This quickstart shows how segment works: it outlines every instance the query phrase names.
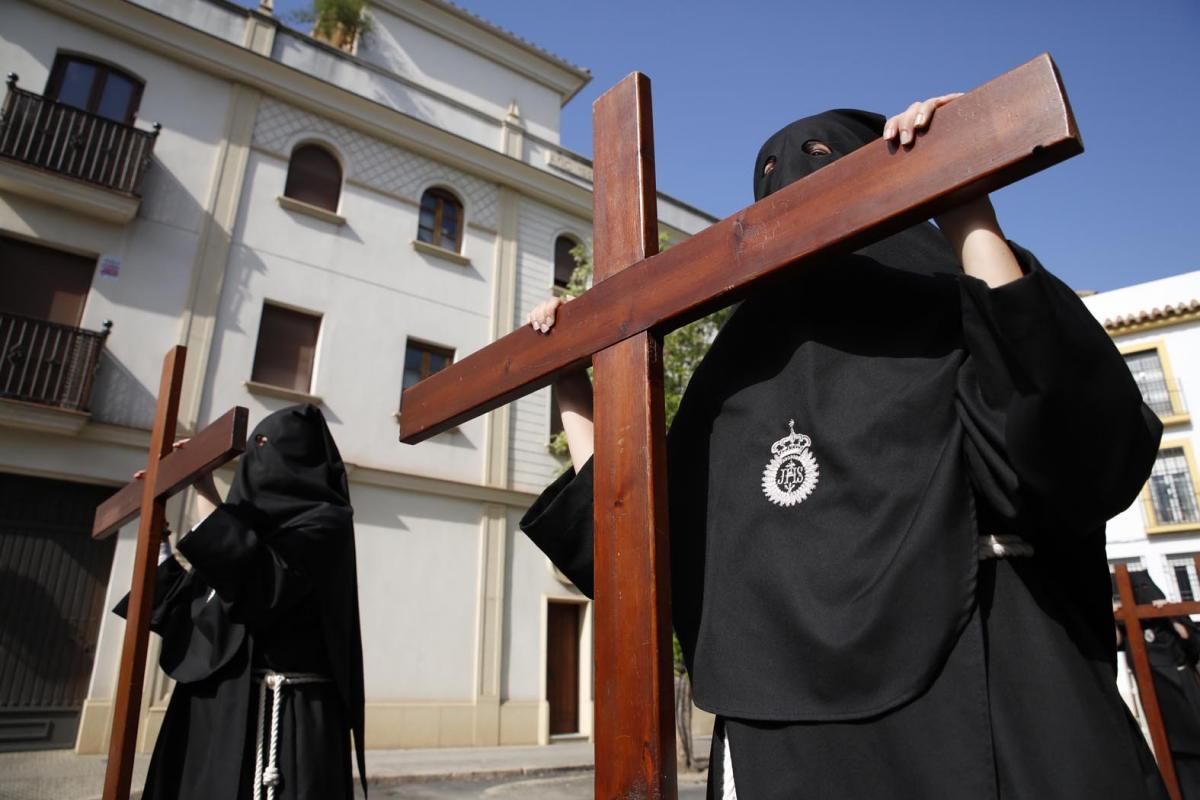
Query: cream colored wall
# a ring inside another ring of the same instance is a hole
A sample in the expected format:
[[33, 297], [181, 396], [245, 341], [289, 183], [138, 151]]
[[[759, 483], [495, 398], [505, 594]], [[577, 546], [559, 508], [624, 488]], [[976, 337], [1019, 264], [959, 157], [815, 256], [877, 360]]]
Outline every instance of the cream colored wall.
[[[134, 427], [120, 428], [90, 422], [76, 438], [0, 429], [0, 470], [119, 484], [142, 464], [162, 353], [180, 339], [206, 339], [203, 319], [189, 330], [184, 312], [191, 297], [197, 314], [216, 313], [212, 350], [194, 346], [192, 369], [203, 368], [201, 425], [236, 403], [250, 407], [252, 424], [289, 401], [246, 391], [264, 298], [324, 313], [314, 387], [353, 473], [368, 701], [368, 744], [375, 747], [546, 742], [547, 708], [544, 696], [545, 606], [548, 599], [582, 599], [556, 580], [545, 559], [516, 528], [533, 495], [484, 486], [488, 444], [482, 419], [414, 448], [399, 445], [395, 418], [406, 336], [453, 347], [461, 358], [508, 328], [494, 314], [518, 318], [550, 289], [554, 235], [567, 231], [586, 239], [587, 221], [505, 189], [515, 214], [515, 243], [499, 241], [502, 168], [491, 178], [470, 172], [471, 158], [444, 163], [307, 112], [252, 89], [241, 88], [143, 48], [136, 35], [121, 41], [23, 2], [7, 9], [0, 59], [21, 73], [23, 86], [40, 90], [57, 46], [65, 45], [118, 63], [148, 79], [141, 119], [163, 121], [140, 215], [126, 227], [101, 223], [18, 198], [0, 197], [0, 229], [91, 255], [114, 254], [124, 259], [119, 280], [96, 283], [85, 310], [86, 328], [113, 318], [112, 365], [101, 373], [95, 395], [96, 417]], [[471, 70], [492, 70], [484, 82], [469, 80], [459, 107], [428, 112], [429, 121], [491, 146], [499, 128], [483, 117], [517, 97], [529, 132], [549, 138], [558, 121], [544, 87], [472, 55]], [[329, 142], [346, 164], [340, 227], [279, 206], [289, 152], [307, 137]], [[282, 36], [274, 57], [367, 97], [419, 100], [404, 83], [292, 36]], [[466, 205], [465, 265], [413, 250], [420, 191], [435, 183], [457, 191]], [[104, 746], [123, 629], [121, 620], [105, 615], [79, 739], [80, 752], [100, 752]], [[519, 467], [521, 488], [538, 491], [557, 466], [544, 450], [548, 415], [543, 391], [519, 408], [510, 439], [525, 455], [496, 462]], [[142, 4], [206, 29], [223, 42], [241, 43], [246, 17], [215, 3], [167, 4], [146, 0]], [[435, 89], [449, 91], [455, 58], [437, 56], [432, 38], [412, 50]], [[132, 557], [132, 525], [119, 540], [105, 608], [126, 592]], [[578, 209], [577, 187], [562, 189], [543, 174], [516, 181]], [[513, 301], [497, 289], [492, 266], [504, 251], [513, 254]], [[151, 666], [153, 702], [146, 731], [151, 738], [161, 711], [161, 681]], [[219, 298], [206, 313], [204, 295], [220, 282]], [[591, 693], [589, 649], [580, 685]], [[96, 3], [112, 25], [113, 2]], [[74, 16], [85, 18], [87, 8], [66, 0]], [[253, 134], [242, 132], [249, 113], [254, 115]], [[587, 696], [580, 710], [591, 727]], [[349, 118], [363, 110], [348, 100]], [[183, 517], [176, 500], [168, 517]], [[209, 68], [191, 54], [186, 63]]]
[[[5, 11], [6, 38], [0, 42], [0, 61], [21, 74], [21, 86], [41, 93], [57, 50], [71, 50], [110, 61], [146, 79], [139, 119], [163, 123], [144, 182], [144, 202], [137, 218], [126, 226], [99, 222], [62, 209], [8, 194], [0, 199], [0, 230], [92, 257], [111, 254], [123, 260], [117, 279], [95, 278], [84, 309], [83, 326], [97, 331], [106, 319], [115, 323], [106, 345], [106, 364], [97, 379], [95, 418], [124, 425], [148, 427], [164, 351], [180, 337], [178, 317], [186, 304], [194, 257], [225, 122], [230, 85], [28, 5], [15, 3]], [[213, 109], [210, 115], [195, 115], [195, 107]]]
[[496, 120], [503, 119], [510, 102], [516, 101], [530, 133], [557, 143], [559, 135], [559, 112], [562, 99], [556, 91], [514, 72], [479, 54], [458, 46], [429, 31], [378, 6], [372, 12], [375, 29], [360, 47], [358, 53], [364, 59], [477, 110]]

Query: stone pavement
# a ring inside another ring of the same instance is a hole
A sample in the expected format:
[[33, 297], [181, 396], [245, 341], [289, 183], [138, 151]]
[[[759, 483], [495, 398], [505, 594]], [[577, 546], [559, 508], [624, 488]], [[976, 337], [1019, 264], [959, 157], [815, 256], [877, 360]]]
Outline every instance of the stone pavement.
[[[478, 779], [525, 775], [544, 776], [590, 769], [593, 761], [592, 742], [585, 740], [558, 742], [548, 746], [530, 746], [388, 750], [368, 750], [366, 754], [369, 784], [386, 786], [403, 783], [466, 778]], [[0, 754], [0, 800], [93, 800], [101, 795], [106, 756], [78, 756], [68, 749]], [[149, 756], [137, 756], [133, 786], [138, 789], [144, 781]], [[696, 743], [697, 752], [707, 752], [707, 739]]]

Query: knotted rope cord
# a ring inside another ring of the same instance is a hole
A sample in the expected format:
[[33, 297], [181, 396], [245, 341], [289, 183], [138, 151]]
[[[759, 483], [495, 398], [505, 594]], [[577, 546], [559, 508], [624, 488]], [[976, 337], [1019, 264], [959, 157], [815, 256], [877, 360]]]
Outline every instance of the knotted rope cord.
[[[283, 700], [283, 686], [288, 685], [323, 683], [330, 682], [330, 678], [314, 673], [282, 673], [264, 671], [255, 673], [260, 684], [256, 739], [256, 758], [253, 800], [263, 800], [263, 791], [265, 787], [265, 800], [275, 800], [276, 789], [282, 784], [282, 777], [278, 765], [278, 747]], [[267, 758], [264, 766], [264, 736], [267, 697], [270, 690], [271, 708], [270, 739], [267, 748]]]
[[1011, 534], [993, 534], [989, 535], [981, 535], [978, 540], [978, 556], [979, 560], [999, 558], [1026, 557], [1033, 556], [1035, 551], [1031, 543], [1019, 536]]

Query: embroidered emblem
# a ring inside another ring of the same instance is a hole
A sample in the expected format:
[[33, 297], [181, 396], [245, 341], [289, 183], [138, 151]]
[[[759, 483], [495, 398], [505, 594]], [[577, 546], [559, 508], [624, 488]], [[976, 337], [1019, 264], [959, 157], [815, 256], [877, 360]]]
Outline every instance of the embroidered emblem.
[[789, 435], [775, 442], [771, 448], [773, 457], [764, 469], [761, 488], [769, 501], [783, 507], [790, 507], [803, 501], [812, 493], [818, 482], [819, 467], [810, 449], [811, 443], [810, 437], [794, 432], [794, 420], [789, 420]]

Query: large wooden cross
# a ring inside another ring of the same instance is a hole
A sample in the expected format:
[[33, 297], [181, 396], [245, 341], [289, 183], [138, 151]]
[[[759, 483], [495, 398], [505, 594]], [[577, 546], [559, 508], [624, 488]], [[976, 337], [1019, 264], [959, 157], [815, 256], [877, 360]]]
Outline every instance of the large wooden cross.
[[[1134, 595], [1128, 569], [1125, 564], [1117, 564], [1114, 571], [1121, 606], [1113, 611], [1115, 618], [1124, 623], [1126, 646], [1137, 683], [1139, 696], [1151, 737], [1151, 741], [1159, 768], [1172, 800], [1181, 800], [1181, 793], [1168, 741], [1143, 635], [1142, 622], [1149, 619], [1200, 614], [1200, 602], [1169, 603], [1160, 605], [1137, 605]], [[1193, 559], [1198, 573], [1200, 575], [1200, 554]]]
[[914, 149], [899, 149], [879, 139], [657, 255], [657, 222], [649, 80], [634, 72], [594, 104], [594, 288], [560, 309], [552, 335], [542, 339], [526, 325], [403, 393], [400, 435], [403, 442], [415, 443], [544, 386], [563, 373], [591, 363], [595, 369], [595, 741], [597, 798], [670, 798], [676, 791], [662, 376], [662, 337], [666, 332], [738, 299], [769, 275], [818, 256], [850, 251], [1080, 153], [1082, 146], [1057, 70], [1045, 54], [938, 109], [936, 122]]
[[184, 346], [175, 346], [165, 355], [145, 477], [131, 482], [97, 508], [92, 535], [97, 540], [111, 535], [127, 522], [140, 515], [123, 648], [116, 692], [103, 795], [103, 800], [125, 800], [129, 797], [148, 645], [149, 626], [153, 605], [158, 547], [164, 522], [167, 499], [244, 451], [247, 432], [248, 409], [237, 406], [193, 437], [185, 449], [173, 450], [186, 350]]

